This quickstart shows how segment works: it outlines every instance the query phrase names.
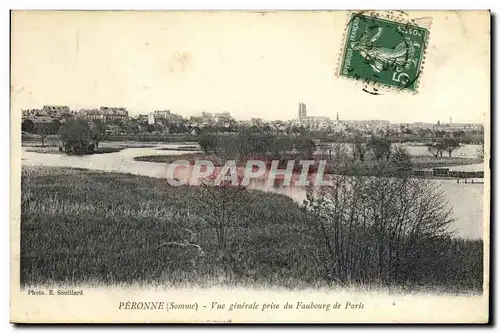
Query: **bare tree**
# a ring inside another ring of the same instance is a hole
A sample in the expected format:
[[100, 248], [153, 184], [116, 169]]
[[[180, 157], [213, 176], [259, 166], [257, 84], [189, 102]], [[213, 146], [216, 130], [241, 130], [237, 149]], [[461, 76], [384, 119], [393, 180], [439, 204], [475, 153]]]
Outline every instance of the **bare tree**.
[[40, 136], [41, 142], [41, 146], [44, 147], [45, 145], [45, 139], [51, 132], [48, 126], [46, 124], [45, 126], [41, 126], [39, 130], [38, 129], [38, 133]]
[[435, 142], [433, 143], [427, 144], [428, 150], [434, 157], [439, 158], [437, 157], [442, 157], [443, 153], [446, 149], [446, 148], [442, 142]]
[[204, 221], [209, 229], [215, 234], [216, 246], [218, 253], [218, 261], [223, 267], [227, 278], [231, 274], [233, 258], [231, 254], [228, 250], [228, 230], [231, 226], [237, 216], [238, 210], [244, 200], [245, 192], [246, 188], [241, 185], [242, 177], [238, 176], [238, 185], [233, 185], [227, 181], [223, 181], [219, 184], [216, 184], [216, 174], [212, 173], [209, 177], [203, 179], [198, 189], [203, 194], [200, 201], [196, 202], [196, 205], [202, 207], [205, 212]]
[[477, 157], [481, 159], [482, 160], [484, 160], [484, 140], [481, 140], [479, 143], [479, 145], [476, 152]]
[[346, 166], [348, 169], [349, 163], [349, 152], [346, 144], [342, 143], [333, 143], [333, 156], [329, 162], [332, 173], [345, 173]]
[[449, 153], [449, 157], [451, 157], [452, 156], [452, 152], [460, 148], [460, 144], [458, 140], [453, 138], [446, 138], [444, 142], [444, 146], [445, 150]]
[[453, 220], [444, 200], [442, 192], [432, 183], [424, 180], [405, 177], [381, 177], [339, 176], [334, 179], [332, 186], [319, 188], [309, 188], [304, 207], [310, 214], [311, 221], [316, 227], [318, 235], [322, 241], [317, 243], [325, 253], [323, 265], [328, 279], [333, 282], [347, 283], [354, 282], [376, 282], [387, 283], [400, 282], [410, 278], [413, 271], [421, 267], [416, 267], [412, 255], [418, 251], [419, 245], [422, 241], [436, 241], [448, 237], [454, 233], [449, 227]]
[[393, 146], [392, 152], [390, 158], [390, 166], [394, 171], [396, 175], [405, 174], [409, 173], [413, 168], [413, 164], [411, 159], [411, 155], [410, 155], [405, 147], [401, 145]]
[[368, 141], [368, 149], [372, 150], [374, 154], [376, 160], [379, 161], [383, 159], [389, 160], [391, 152], [391, 143], [387, 137], [381, 137], [373, 136], [370, 139], [369, 143]]
[[360, 133], [356, 133], [354, 137], [352, 148], [353, 156], [354, 160], [359, 159], [360, 161], [364, 161], [364, 158], [365, 154], [368, 150], [369, 149], [366, 141]]
[[92, 123], [90, 127], [91, 133], [91, 137], [94, 142], [95, 146], [98, 147], [100, 142], [105, 136], [106, 131], [106, 127], [104, 123], [100, 120], [97, 120]]

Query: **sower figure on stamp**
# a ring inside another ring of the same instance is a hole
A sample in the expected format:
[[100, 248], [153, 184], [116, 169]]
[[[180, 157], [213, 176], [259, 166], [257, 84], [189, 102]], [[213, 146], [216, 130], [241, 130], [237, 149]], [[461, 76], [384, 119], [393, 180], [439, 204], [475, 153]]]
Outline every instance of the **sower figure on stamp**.
[[370, 29], [366, 27], [365, 33], [359, 40], [352, 43], [352, 49], [359, 51], [362, 57], [367, 60], [374, 71], [378, 73], [383, 70], [386, 69], [389, 64], [408, 68], [413, 65], [416, 66], [415, 52], [415, 48], [419, 48], [420, 44], [411, 40], [408, 36], [398, 45], [394, 49], [374, 46], [374, 44], [380, 37], [383, 31], [383, 27], [377, 27], [377, 32], [373, 37], [369, 39]]

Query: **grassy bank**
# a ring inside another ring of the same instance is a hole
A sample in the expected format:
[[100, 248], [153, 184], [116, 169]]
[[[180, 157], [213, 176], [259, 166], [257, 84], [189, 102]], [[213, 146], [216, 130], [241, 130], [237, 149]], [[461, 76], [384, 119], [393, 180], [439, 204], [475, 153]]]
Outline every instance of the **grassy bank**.
[[[32, 152], [46, 154], [65, 154], [61, 152], [60, 152], [58, 147], [52, 146], [43, 146], [45, 147], [37, 146], [31, 146], [26, 148], [27, 153], [28, 152]], [[96, 148], [94, 154], [101, 154], [118, 152], [124, 149], [125, 148], [119, 147], [106, 147], [98, 146], [100, 147]]]
[[440, 157], [436, 158], [431, 156], [412, 156], [411, 159], [414, 169], [419, 169], [441, 167], [451, 167], [456, 166], [478, 164], [483, 163], [482, 159], [476, 158], [450, 157]]
[[[58, 137], [52, 137], [45, 141], [43, 147], [39, 141], [23, 141], [22, 145], [27, 152], [31, 152], [47, 154], [60, 154], [59, 149], [62, 144]], [[118, 152], [126, 148], [142, 148], [155, 147], [155, 144], [148, 144], [137, 142], [117, 142], [101, 141], [96, 149], [95, 154], [99, 154], [108, 153]]]
[[[23, 284], [66, 283], [136, 283], [203, 284], [207, 282], [226, 285], [249, 284], [292, 288], [328, 286], [329, 281], [319, 258], [325, 257], [317, 232], [297, 203], [285, 196], [249, 190], [228, 193], [225, 188], [171, 187], [164, 180], [121, 174], [74, 169], [23, 166], [22, 174], [21, 233], [21, 279]], [[430, 288], [455, 292], [482, 290], [482, 241], [450, 239], [436, 244], [424, 244], [413, 263], [415, 270], [408, 281], [396, 287], [401, 289]], [[219, 241], [218, 226], [212, 222], [227, 222], [223, 244]]]
[[174, 161], [185, 160], [190, 161], [191, 164], [198, 160], [202, 160], [209, 161], [213, 162], [215, 166], [223, 166], [227, 160], [214, 154], [194, 153], [188, 153], [190, 154], [172, 155], [153, 155], [134, 157], [134, 160], [139, 161], [146, 162], [159, 163], [163, 163], [168, 164], [176, 162]]
[[157, 150], [168, 151], [194, 151], [199, 152], [200, 150], [199, 146], [185, 145], [184, 145], [180, 147], [162, 148], [157, 148]]

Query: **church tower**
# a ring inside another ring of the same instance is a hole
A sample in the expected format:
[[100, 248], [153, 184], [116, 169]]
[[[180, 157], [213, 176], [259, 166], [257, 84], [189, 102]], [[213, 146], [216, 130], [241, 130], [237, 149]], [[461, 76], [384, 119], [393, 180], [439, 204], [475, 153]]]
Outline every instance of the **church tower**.
[[302, 102], [300, 102], [299, 105], [299, 115], [298, 113], [299, 118], [304, 117], [308, 116], [307, 115], [306, 108], [306, 104]]

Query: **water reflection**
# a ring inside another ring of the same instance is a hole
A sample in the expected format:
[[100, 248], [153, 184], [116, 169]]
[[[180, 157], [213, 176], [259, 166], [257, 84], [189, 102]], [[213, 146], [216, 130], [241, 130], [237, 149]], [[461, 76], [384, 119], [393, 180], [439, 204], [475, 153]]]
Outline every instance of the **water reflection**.
[[[452, 228], [457, 228], [457, 236], [465, 238], [482, 239], [484, 231], [483, 228], [483, 193], [484, 189], [483, 184], [477, 181], [474, 183], [463, 183], [457, 184], [456, 180], [441, 180], [437, 179], [432, 181], [438, 183], [443, 190], [445, 197], [453, 211], [456, 221]], [[260, 179], [251, 180], [250, 188], [286, 195], [298, 202], [303, 202], [306, 197], [306, 188], [301, 186], [283, 186], [283, 180], [277, 180], [274, 185], [269, 185], [266, 180]]]

